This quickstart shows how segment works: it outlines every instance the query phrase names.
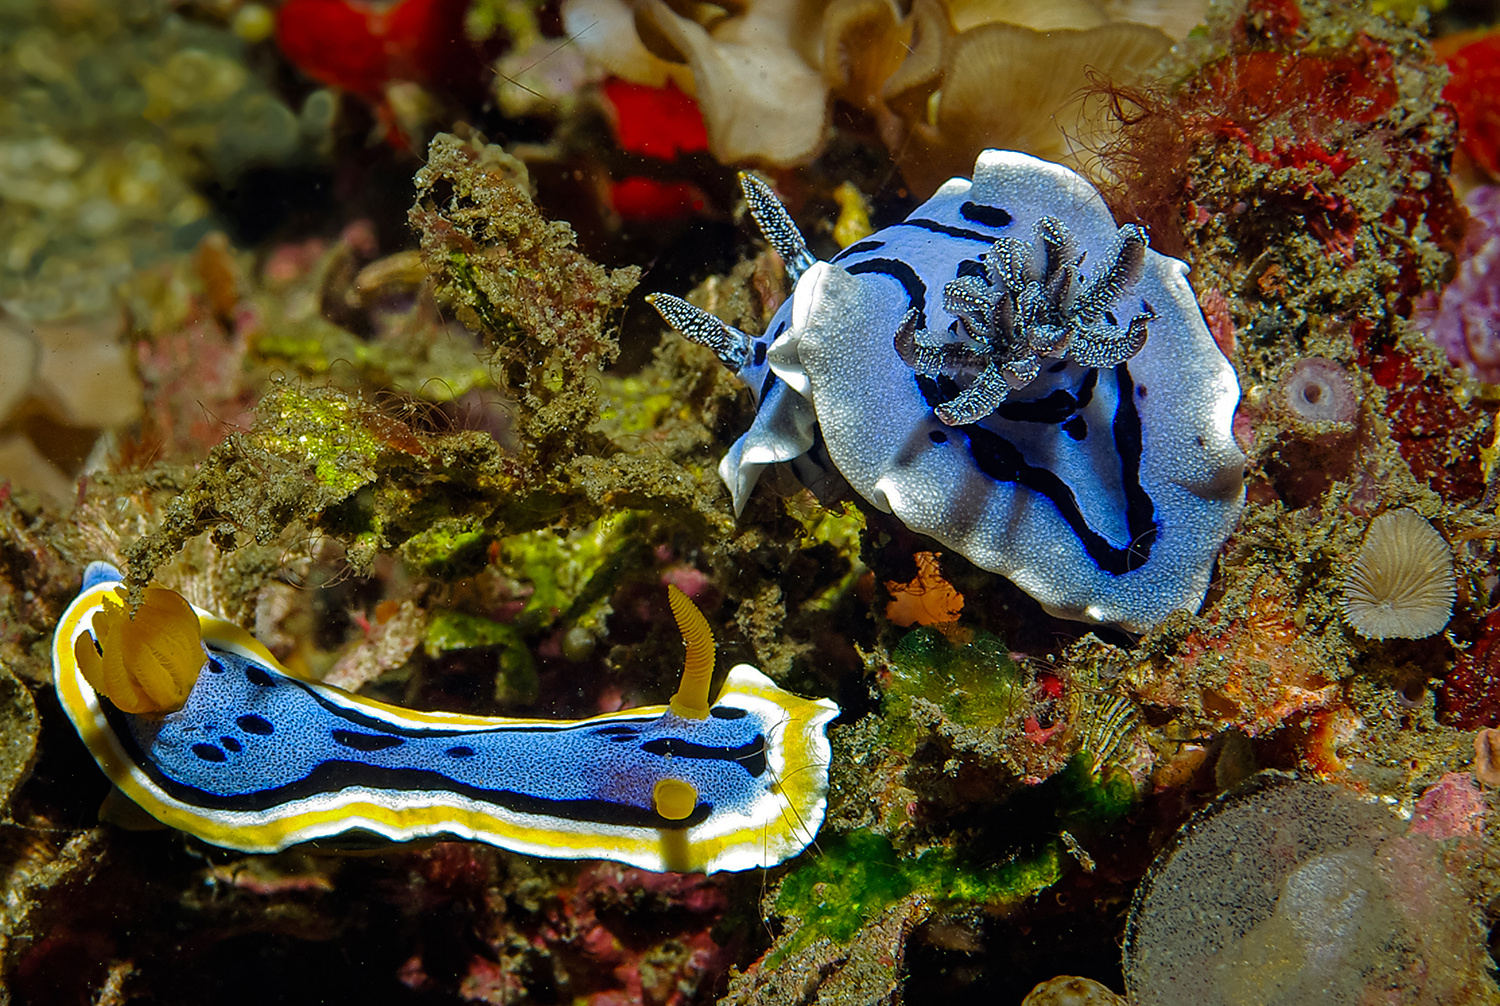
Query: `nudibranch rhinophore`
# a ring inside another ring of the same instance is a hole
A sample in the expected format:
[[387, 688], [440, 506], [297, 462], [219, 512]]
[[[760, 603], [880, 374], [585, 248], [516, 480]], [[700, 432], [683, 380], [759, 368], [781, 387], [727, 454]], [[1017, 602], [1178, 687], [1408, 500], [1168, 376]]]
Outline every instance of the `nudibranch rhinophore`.
[[1144, 631], [1178, 608], [1196, 610], [1206, 593], [1214, 559], [1242, 511], [1244, 457], [1230, 434], [1239, 391], [1234, 371], [1211, 338], [1181, 262], [1151, 250], [1144, 227], [1117, 224], [1096, 189], [1068, 168], [1016, 152], [987, 150], [979, 156], [972, 179], [954, 178], [904, 220], [850, 246], [826, 262], [817, 260], [771, 190], [751, 175], [741, 176], [751, 213], [786, 265], [794, 289], [761, 336], [749, 336], [676, 297], [657, 295], [651, 301], [672, 327], [709, 347], [746, 382], [758, 406], [757, 418], [724, 457], [719, 470], [740, 513], [764, 466], [785, 461], [813, 488], [836, 473], [869, 503], [1019, 585], [1053, 614]]
[[826, 726], [840, 711], [830, 699], [806, 700], [785, 692], [749, 664], [731, 669], [716, 700], [709, 702], [715, 643], [706, 621], [687, 598], [672, 589], [672, 608], [688, 646], [687, 667], [672, 703], [563, 722], [406, 710], [293, 676], [249, 633], [194, 607], [170, 590], [151, 587], [133, 619], [127, 612], [118, 569], [96, 561], [58, 625], [53, 644], [54, 682], [63, 707], [106, 775], [125, 795], [161, 822], [218, 846], [249, 852], [273, 852], [301, 843], [339, 838], [344, 844], [434, 838], [474, 840], [541, 857], [610, 859], [655, 871], [741, 870], [775, 865], [809, 845], [824, 818], [830, 757]]

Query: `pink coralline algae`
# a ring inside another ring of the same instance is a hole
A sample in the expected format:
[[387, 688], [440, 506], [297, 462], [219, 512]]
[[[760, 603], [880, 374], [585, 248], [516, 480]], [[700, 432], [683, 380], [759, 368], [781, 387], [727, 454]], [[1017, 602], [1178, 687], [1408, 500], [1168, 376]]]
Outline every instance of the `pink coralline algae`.
[[1428, 295], [1419, 305], [1413, 320], [1457, 365], [1466, 366], [1485, 382], [1500, 383], [1500, 186], [1483, 186], [1472, 191], [1465, 200], [1470, 218], [1455, 277], [1438, 296]]

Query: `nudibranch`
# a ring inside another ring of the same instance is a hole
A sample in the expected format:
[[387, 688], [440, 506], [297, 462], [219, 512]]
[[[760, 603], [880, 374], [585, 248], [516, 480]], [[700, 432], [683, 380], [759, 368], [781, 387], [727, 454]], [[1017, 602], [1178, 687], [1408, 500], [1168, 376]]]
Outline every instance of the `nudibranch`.
[[739, 514], [765, 465], [786, 461], [815, 490], [836, 472], [865, 501], [1019, 585], [1055, 615], [1144, 631], [1176, 609], [1197, 609], [1206, 593], [1214, 559], [1244, 508], [1243, 457], [1230, 432], [1239, 389], [1233, 369], [1214, 343], [1186, 277], [1186, 263], [1151, 250], [1144, 227], [1118, 226], [1098, 192], [1074, 171], [1018, 152], [987, 150], [979, 156], [972, 180], [954, 177], [905, 219], [819, 262], [769, 187], [749, 174], [741, 176], [750, 211], [783, 261], [794, 288], [761, 337], [747, 335], [676, 297], [657, 295], [651, 301], [672, 327], [709, 347], [747, 384], [759, 409], [751, 428], [728, 451], [719, 469]]
[[611, 859], [654, 871], [705, 872], [770, 867], [808, 846], [824, 817], [830, 752], [825, 727], [840, 711], [831, 700], [805, 700], [786, 692], [748, 664], [731, 669], [715, 701], [709, 701], [715, 646], [706, 620], [683, 594], [671, 591], [672, 608], [689, 650], [681, 685], [668, 706], [638, 708], [569, 722], [410, 711], [292, 676], [254, 637], [162, 588], [150, 588], [133, 618], [126, 607], [118, 569], [96, 561], [58, 625], [53, 644], [54, 682], [63, 707], [107, 777], [130, 799], [161, 822], [218, 846], [249, 852], [274, 852], [296, 844], [335, 839], [346, 845], [434, 838], [474, 840], [541, 857]]

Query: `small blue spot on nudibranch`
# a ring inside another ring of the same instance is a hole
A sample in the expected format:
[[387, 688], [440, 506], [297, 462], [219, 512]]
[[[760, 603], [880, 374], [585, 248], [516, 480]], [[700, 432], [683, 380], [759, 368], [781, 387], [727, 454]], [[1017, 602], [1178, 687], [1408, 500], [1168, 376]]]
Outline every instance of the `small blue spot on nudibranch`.
[[200, 743], [192, 746], [192, 751], [197, 757], [206, 761], [221, 763], [226, 761], [227, 757], [223, 750], [216, 746], [205, 743]]
[[260, 687], [269, 687], [274, 686], [275, 682], [271, 675], [261, 668], [251, 666], [246, 669], [245, 675], [248, 681]]
[[274, 727], [269, 721], [259, 715], [251, 714], [245, 714], [238, 717], [235, 722], [244, 731], [251, 734], [266, 736], [274, 733]]
[[242, 749], [242, 744], [236, 739], [229, 736], [220, 736], [220, 742], [224, 748], [233, 753], [239, 753]]
[[333, 730], [331, 734], [332, 739], [340, 745], [362, 752], [372, 752], [401, 746], [404, 742], [401, 738], [378, 734], [367, 734], [344, 730]]
[[476, 753], [472, 747], [462, 745], [448, 748], [445, 753], [450, 757], [457, 758], [468, 758], [474, 756]]

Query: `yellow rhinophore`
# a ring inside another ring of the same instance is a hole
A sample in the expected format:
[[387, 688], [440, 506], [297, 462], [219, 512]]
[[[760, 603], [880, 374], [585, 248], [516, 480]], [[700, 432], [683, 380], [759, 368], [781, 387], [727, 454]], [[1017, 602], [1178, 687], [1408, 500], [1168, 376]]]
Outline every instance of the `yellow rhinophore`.
[[711, 629], [702, 613], [684, 593], [674, 585], [668, 585], [669, 603], [683, 638], [686, 649], [685, 664], [678, 689], [668, 704], [674, 714], [685, 718], [704, 719], [710, 714], [709, 692], [715, 664], [716, 645]]

